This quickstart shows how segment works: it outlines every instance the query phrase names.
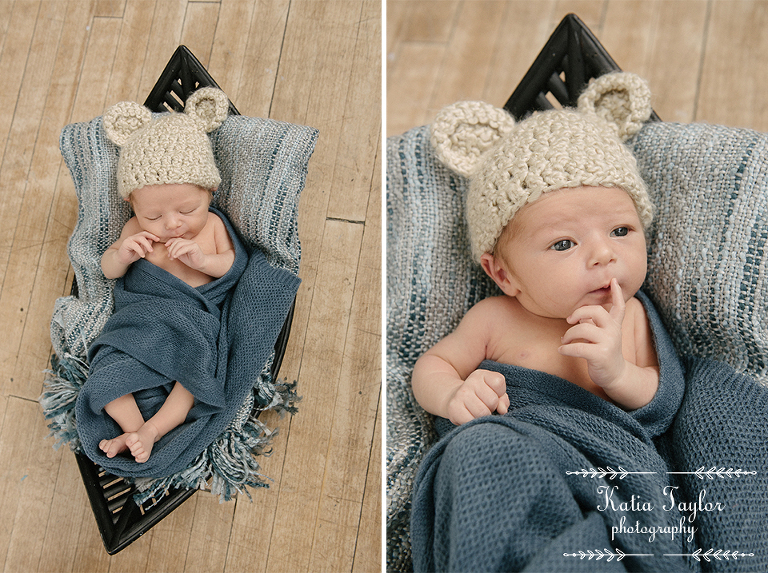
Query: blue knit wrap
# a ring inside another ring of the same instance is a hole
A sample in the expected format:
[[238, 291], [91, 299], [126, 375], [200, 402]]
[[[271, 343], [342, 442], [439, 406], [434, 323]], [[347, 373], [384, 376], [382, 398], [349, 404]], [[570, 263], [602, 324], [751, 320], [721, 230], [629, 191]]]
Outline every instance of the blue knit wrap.
[[[89, 349], [90, 373], [77, 399], [78, 432], [84, 452], [95, 462], [115, 475], [138, 477], [162, 477], [183, 470], [220, 434], [235, 417], [270, 355], [276, 339], [294, 299], [300, 280], [288, 271], [271, 267], [259, 250], [250, 258], [222, 213], [217, 213], [225, 223], [235, 248], [235, 262], [224, 276], [195, 288], [144, 259], [137, 260], [117, 282], [114, 289], [115, 307], [102, 332]], [[140, 464], [128, 456], [107, 457], [97, 446], [101, 440], [124, 433], [104, 410], [106, 404], [123, 395], [132, 393], [145, 420], [155, 414], [163, 404], [176, 380], [194, 395], [195, 403], [184, 424], [172, 430], [157, 442], [148, 461]]]

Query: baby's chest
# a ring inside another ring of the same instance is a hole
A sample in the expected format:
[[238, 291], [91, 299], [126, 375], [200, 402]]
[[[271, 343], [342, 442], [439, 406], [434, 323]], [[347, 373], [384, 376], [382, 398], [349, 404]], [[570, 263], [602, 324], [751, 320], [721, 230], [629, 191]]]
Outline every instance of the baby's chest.
[[495, 351], [488, 358], [498, 362], [544, 372], [561, 378], [579, 386], [601, 397], [608, 399], [603, 390], [594, 383], [589, 375], [587, 362], [583, 359], [569, 356], [565, 356], [559, 353], [561, 333], [557, 332], [553, 333], [539, 332], [522, 336], [514, 335], [503, 337], [492, 347]]
[[[166, 246], [162, 243], [155, 243], [153, 246], [153, 252], [147, 254], [146, 259], [153, 264], [163, 269], [193, 287], [197, 287], [206, 284], [212, 280], [211, 276], [190, 267], [179, 259], [171, 259], [168, 253]], [[201, 248], [204, 254], [216, 254], [215, 242], [202, 239], [196, 241]]]

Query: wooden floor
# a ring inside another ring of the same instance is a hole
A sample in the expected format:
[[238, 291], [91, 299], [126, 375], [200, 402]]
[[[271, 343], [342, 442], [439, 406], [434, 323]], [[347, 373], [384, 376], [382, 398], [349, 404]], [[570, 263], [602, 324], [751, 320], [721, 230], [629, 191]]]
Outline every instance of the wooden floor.
[[[381, 3], [377, 0], [218, 0], [0, 0], [0, 221], [0, 322], [3, 330], [0, 355], [0, 563], [6, 571], [127, 571], [379, 571], [381, 564], [381, 239]], [[176, 47], [183, 42], [194, 52], [242, 113], [313, 126], [321, 131], [300, 206], [299, 229], [303, 253], [297, 309], [281, 375], [298, 381], [302, 402], [297, 416], [266, 420], [281, 427], [272, 456], [264, 461], [263, 471], [275, 481], [271, 489], [255, 491], [253, 504], [245, 498], [223, 504], [207, 492], [199, 492], [129, 548], [110, 558], [104, 550], [72, 455], [66, 448], [54, 451], [37, 401], [51, 350], [48, 329], [54, 300], [69, 291], [72, 276], [64, 247], [76, 220], [77, 207], [72, 182], [58, 152], [59, 132], [67, 123], [91, 119], [119, 100], [143, 101]]]
[[458, 100], [480, 99], [502, 107], [564, 15], [572, 11], [584, 21], [622, 69], [639, 74], [649, 81], [654, 109], [663, 120], [681, 122], [701, 121], [768, 131], [768, 33], [768, 3], [764, 0], [532, 0], [487, 1], [479, 0], [388, 0], [386, 7], [386, 87], [387, 135], [396, 135], [415, 126], [430, 123], [439, 109]]

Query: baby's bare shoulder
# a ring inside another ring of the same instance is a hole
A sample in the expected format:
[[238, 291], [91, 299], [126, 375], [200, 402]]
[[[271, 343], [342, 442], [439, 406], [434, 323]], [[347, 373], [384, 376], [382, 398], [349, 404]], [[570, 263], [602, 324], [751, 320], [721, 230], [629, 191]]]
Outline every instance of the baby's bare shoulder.
[[212, 212], [209, 212], [208, 223], [212, 231], [212, 235], [214, 239], [215, 248], [215, 252], [219, 253], [230, 250], [234, 248], [232, 241], [226, 226], [222, 219], [216, 214]]
[[471, 327], [475, 330], [483, 330], [487, 332], [493, 329], [495, 325], [504, 324], [515, 317], [515, 299], [504, 295], [486, 298], [478, 302], [469, 309], [462, 320], [462, 325], [466, 327]]
[[467, 311], [467, 316], [471, 315], [478, 318], [487, 318], [496, 316], [500, 313], [509, 313], [514, 311], [514, 305], [515, 299], [505, 295], [500, 295], [486, 298], [478, 302]]
[[629, 318], [634, 321], [647, 322], [647, 314], [643, 305], [637, 297], [632, 297], [626, 302], [625, 318]]
[[140, 225], [136, 216], [132, 216], [125, 224], [121, 232], [121, 237], [126, 237], [134, 235], [141, 232], [143, 230]]

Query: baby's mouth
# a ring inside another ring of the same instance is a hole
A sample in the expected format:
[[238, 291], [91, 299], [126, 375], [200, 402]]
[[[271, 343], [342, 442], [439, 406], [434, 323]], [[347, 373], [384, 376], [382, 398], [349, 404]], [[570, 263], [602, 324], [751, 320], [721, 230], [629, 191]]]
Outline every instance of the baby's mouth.
[[611, 291], [610, 282], [608, 285], [594, 290], [589, 292], [591, 293], [589, 294], [602, 295], [607, 295], [611, 293]]

